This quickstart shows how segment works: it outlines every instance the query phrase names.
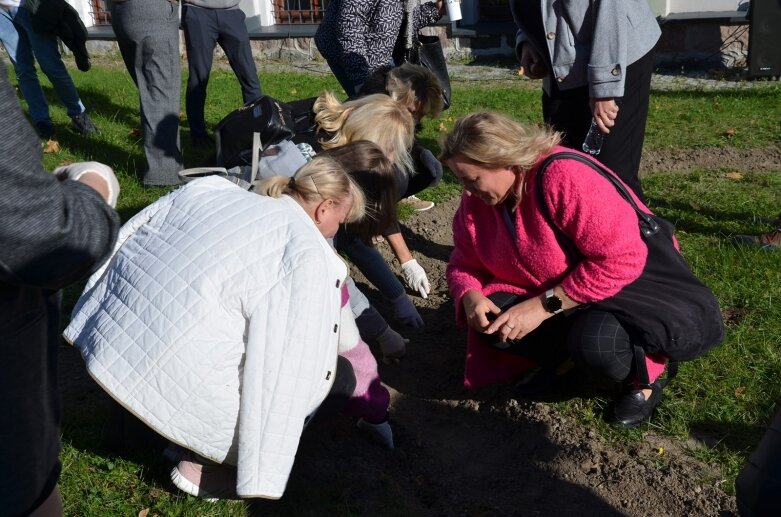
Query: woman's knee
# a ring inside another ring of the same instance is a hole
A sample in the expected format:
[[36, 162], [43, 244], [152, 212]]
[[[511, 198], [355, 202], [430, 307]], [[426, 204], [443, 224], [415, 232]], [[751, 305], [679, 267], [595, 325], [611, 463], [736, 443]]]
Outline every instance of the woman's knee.
[[632, 370], [633, 360], [633, 350], [629, 335], [612, 313], [588, 309], [578, 316], [569, 334], [567, 342], [570, 355], [576, 363], [594, 372], [616, 381], [622, 381], [628, 378]]

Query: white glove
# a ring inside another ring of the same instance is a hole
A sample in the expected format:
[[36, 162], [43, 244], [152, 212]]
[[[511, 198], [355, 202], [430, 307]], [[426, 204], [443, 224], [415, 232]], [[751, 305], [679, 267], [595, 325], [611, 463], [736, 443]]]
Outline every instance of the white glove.
[[401, 268], [407, 283], [410, 288], [419, 292], [422, 298], [426, 298], [430, 291], [430, 286], [429, 281], [424, 270], [414, 258], [401, 265]]
[[379, 344], [382, 355], [382, 359], [385, 364], [393, 364], [398, 363], [400, 359], [406, 355], [406, 346], [409, 342], [409, 339], [404, 338], [389, 326], [376, 339]]
[[107, 183], [108, 193], [108, 198], [106, 201], [112, 208], [116, 207], [116, 203], [120, 192], [120, 185], [112, 169], [108, 166], [99, 162], [79, 162], [64, 166], [59, 167], [52, 172], [60, 180], [68, 179], [78, 181], [80, 177], [89, 172], [95, 173], [102, 177]]
[[357, 421], [357, 427], [362, 430], [367, 432], [372, 440], [384, 447], [394, 450], [393, 433], [387, 418], [383, 422], [375, 424], [369, 423], [362, 418]]

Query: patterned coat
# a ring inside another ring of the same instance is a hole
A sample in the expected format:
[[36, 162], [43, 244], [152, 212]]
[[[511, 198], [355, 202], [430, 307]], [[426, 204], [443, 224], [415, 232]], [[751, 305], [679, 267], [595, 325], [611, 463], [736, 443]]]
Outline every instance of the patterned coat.
[[[332, 0], [327, 8], [322, 21], [315, 36], [315, 42], [320, 53], [330, 62], [336, 62], [344, 68], [349, 79], [356, 84], [362, 83], [371, 72], [389, 64], [394, 46], [402, 23], [403, 3], [399, 0]], [[417, 29], [435, 23], [440, 17], [435, 2], [425, 2], [414, 12], [413, 21]]]

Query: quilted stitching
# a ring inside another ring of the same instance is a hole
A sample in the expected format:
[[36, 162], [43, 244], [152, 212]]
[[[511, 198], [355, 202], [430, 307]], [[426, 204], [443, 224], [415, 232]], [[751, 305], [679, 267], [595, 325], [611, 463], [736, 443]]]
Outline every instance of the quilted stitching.
[[[106, 271], [78, 303], [65, 337], [80, 348], [91, 374], [119, 401], [165, 436], [216, 461], [238, 462], [240, 495], [281, 496], [293, 461], [304, 417], [316, 407], [330, 388], [324, 373], [335, 366], [337, 334], [333, 333], [333, 324], [338, 321], [341, 295], [335, 281], [346, 275], [345, 265], [335, 256], [303, 211], [291, 199], [273, 200], [248, 193], [219, 178], [205, 178], [190, 183], [172, 195], [158, 201], [148, 222], [126, 240]], [[293, 317], [303, 308], [309, 309], [306, 319]], [[247, 367], [246, 357], [258, 360]]]

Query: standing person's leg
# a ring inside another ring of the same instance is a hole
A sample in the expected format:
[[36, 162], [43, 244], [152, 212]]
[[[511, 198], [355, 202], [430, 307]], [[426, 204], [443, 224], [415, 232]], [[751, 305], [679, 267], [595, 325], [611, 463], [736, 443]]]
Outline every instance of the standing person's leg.
[[245, 23], [245, 13], [240, 9], [221, 10], [217, 12], [219, 36], [217, 41], [224, 51], [235, 74], [241, 85], [243, 99], [245, 103], [252, 101], [261, 95], [261, 89], [256, 66], [252, 55], [249, 38]]
[[[58, 457], [60, 449], [60, 402], [57, 384], [57, 364], [59, 345], [59, 312], [60, 296], [57, 292], [41, 297], [40, 312], [25, 325], [18, 327], [19, 319], [11, 315], [8, 327], [3, 327], [3, 337], [8, 339], [0, 339], [0, 377], [4, 385], [0, 393], [0, 404], [7, 419], [6, 424], [0, 427], [0, 500], [3, 504], [0, 514], [7, 515], [28, 515], [42, 506], [56, 511], [48, 515], [62, 515], [57, 513], [59, 494], [56, 490], [61, 467]], [[37, 296], [32, 288], [20, 288], [29, 291], [28, 296]], [[16, 333], [7, 334], [8, 328], [17, 328]]]
[[50, 117], [49, 108], [39, 81], [35, 67], [35, 62], [32, 47], [25, 31], [19, 32], [13, 22], [19, 8], [12, 8], [8, 10], [0, 9], [0, 39], [14, 67], [21, 93], [27, 103], [30, 117], [40, 137], [46, 140], [54, 136], [54, 127]]
[[543, 119], [557, 131], [563, 132], [563, 138], [562, 145], [581, 151], [583, 142], [591, 122], [592, 114], [589, 105], [589, 94], [586, 86], [569, 90], [560, 91], [554, 85], [550, 95], [544, 92], [542, 97]]
[[166, 0], [114, 0], [111, 10], [113, 27], [125, 62], [138, 87], [141, 110], [141, 121], [144, 134], [144, 144], [148, 167], [144, 174], [144, 184], [150, 186], [180, 184], [178, 173], [183, 167], [179, 137], [179, 119], [181, 84], [180, 77], [178, 14], [177, 5]]
[[83, 134], [93, 133], [98, 130], [85, 114], [85, 109], [74, 83], [60, 55], [56, 37], [52, 34], [44, 34], [33, 31], [29, 13], [24, 7], [20, 7], [14, 22], [20, 32], [24, 31], [28, 37], [34, 53], [40, 67], [51, 83], [57, 95], [66, 108], [67, 114], [71, 117], [74, 129]]
[[191, 132], [191, 137], [194, 143], [198, 143], [209, 138], [205, 122], [204, 112], [210, 71], [212, 67], [214, 50], [218, 35], [218, 10], [204, 8], [185, 4], [182, 11], [182, 20], [189, 71], [185, 101], [187, 117]]
[[626, 71], [625, 96], [616, 100], [619, 110], [614, 126], [605, 138], [601, 151], [597, 158], [605, 165], [612, 170], [637, 194], [640, 199], [645, 199], [639, 178], [639, 169], [644, 139], [646, 123], [649, 105], [650, 86], [654, 65], [654, 52], [651, 51], [641, 59], [627, 67]]

